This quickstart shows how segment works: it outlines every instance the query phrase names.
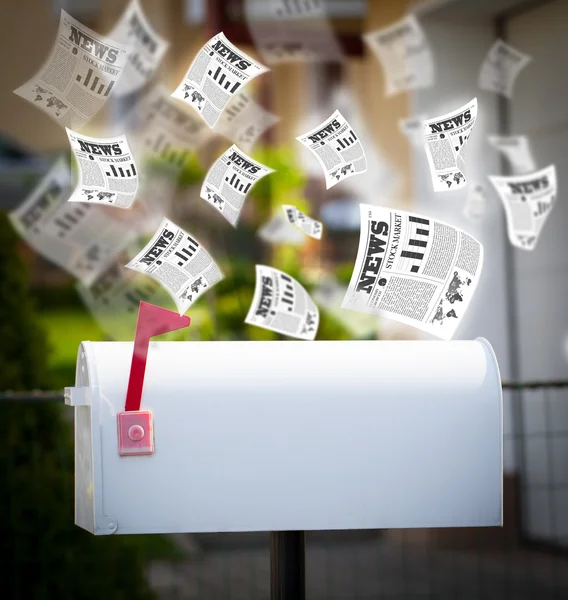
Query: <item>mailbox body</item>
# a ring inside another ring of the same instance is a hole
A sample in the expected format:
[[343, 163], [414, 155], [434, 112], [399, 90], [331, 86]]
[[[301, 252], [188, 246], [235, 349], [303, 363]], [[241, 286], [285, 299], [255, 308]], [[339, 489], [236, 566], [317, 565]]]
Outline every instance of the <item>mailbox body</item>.
[[117, 415], [124, 408], [133, 344], [124, 342], [84, 342], [79, 349], [76, 386], [67, 390], [68, 403], [75, 406], [76, 524], [95, 534], [390, 528], [502, 525], [502, 401], [500, 377], [494, 353], [486, 340], [469, 341], [227, 342], [151, 342], [141, 406], [153, 414], [155, 452], [146, 456], [120, 456], [118, 450]]

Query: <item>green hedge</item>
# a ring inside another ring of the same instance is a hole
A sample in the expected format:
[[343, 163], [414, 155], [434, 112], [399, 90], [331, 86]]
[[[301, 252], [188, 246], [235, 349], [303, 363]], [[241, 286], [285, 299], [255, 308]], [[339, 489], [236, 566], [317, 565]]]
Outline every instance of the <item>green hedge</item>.
[[[142, 600], [154, 598], [145, 578], [145, 542], [136, 537], [124, 536], [96, 537], [74, 526], [73, 452], [70, 426], [61, 419], [62, 406], [51, 404], [30, 404], [0, 403], [0, 520], [1, 568], [0, 597], [12, 600]], [[16, 250], [17, 238], [5, 214], [0, 213], [0, 355], [0, 390], [25, 390], [50, 387], [46, 368], [47, 346], [43, 332], [38, 324], [30, 297], [24, 265]]]
[[84, 305], [76, 290], [76, 282], [72, 280], [68, 282], [62, 283], [56, 285], [42, 286], [37, 286], [30, 290], [38, 310], [56, 308], [77, 308], [84, 309]]

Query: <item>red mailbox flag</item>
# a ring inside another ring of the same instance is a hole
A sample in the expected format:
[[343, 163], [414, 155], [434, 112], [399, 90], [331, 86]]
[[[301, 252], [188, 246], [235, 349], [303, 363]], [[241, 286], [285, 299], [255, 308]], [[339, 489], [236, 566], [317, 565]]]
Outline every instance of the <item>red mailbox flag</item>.
[[152, 454], [154, 449], [153, 442], [152, 420], [150, 411], [140, 411], [142, 395], [150, 338], [157, 335], [181, 329], [190, 325], [190, 318], [186, 316], [181, 316], [177, 313], [145, 302], [140, 302], [130, 373], [125, 404], [125, 411], [118, 414], [119, 451], [120, 455], [145, 454]]
[[190, 325], [190, 316], [181, 316], [175, 312], [141, 301], [140, 303], [135, 336], [134, 347], [125, 406], [125, 411], [140, 411], [141, 399], [147, 360], [150, 338], [154, 336], [184, 328]]

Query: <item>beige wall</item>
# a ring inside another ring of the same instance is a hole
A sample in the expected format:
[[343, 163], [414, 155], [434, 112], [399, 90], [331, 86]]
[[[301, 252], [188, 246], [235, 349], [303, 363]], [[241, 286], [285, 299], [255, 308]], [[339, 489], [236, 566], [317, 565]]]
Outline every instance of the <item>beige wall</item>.
[[[388, 154], [388, 161], [400, 176], [400, 184], [392, 201], [402, 208], [410, 206], [411, 190], [411, 154], [408, 141], [398, 130], [398, 120], [409, 114], [409, 104], [405, 93], [391, 98], [385, 98], [384, 89], [384, 80], [380, 63], [372, 53], [365, 48], [365, 55], [360, 58], [350, 58], [344, 64], [344, 76], [361, 106], [371, 136], [384, 154]], [[272, 110], [281, 117], [281, 121], [275, 129], [273, 139], [276, 144], [289, 145], [296, 144], [294, 137], [300, 133], [298, 128], [305, 114], [307, 104], [306, 97], [307, 79], [309, 72], [305, 65], [291, 63], [273, 67], [271, 77]], [[405, 15], [410, 0], [369, 0], [367, 17], [363, 26], [365, 32], [387, 26]]]
[[[13, 139], [25, 148], [38, 152], [56, 151], [68, 148], [68, 141], [64, 129], [44, 113], [12, 92], [37, 72], [47, 57], [55, 38], [59, 20], [53, 9], [51, 0], [2, 0], [0, 4], [0, 28], [2, 44], [2, 69], [0, 103], [0, 132]], [[203, 33], [183, 23], [183, 0], [141, 0], [144, 10], [159, 34], [170, 41], [171, 46], [162, 64], [160, 73], [167, 86], [173, 88], [179, 82], [197, 49], [203, 43]], [[100, 17], [89, 21], [79, 18], [84, 24], [101, 33], [108, 33], [128, 3], [128, 0], [102, 0]], [[106, 117], [104, 108], [82, 131], [95, 135], [99, 133]]]
[[[389, 162], [400, 176], [400, 184], [393, 197], [391, 206], [395, 204], [401, 208], [410, 208], [412, 182], [411, 171], [411, 153], [408, 141], [398, 130], [398, 120], [409, 115], [409, 103], [406, 95], [402, 94], [389, 98], [385, 98], [385, 86], [382, 68], [376, 57], [365, 46], [365, 56], [361, 59], [353, 59], [347, 62], [347, 79], [357, 95], [366, 122], [374, 140], [381, 149], [381, 153], [387, 155]], [[369, 0], [367, 17], [364, 27], [365, 32], [385, 27], [404, 16], [408, 7], [412, 3], [408, 0], [393, 0], [385, 1]], [[371, 170], [373, 165], [368, 165]]]
[[[0, 27], [2, 32], [3, 48], [11, 48], [11, 54], [18, 56], [18, 60], [13, 60], [4, 51], [2, 61], [2, 92], [0, 96], [0, 131], [18, 141], [25, 147], [40, 152], [67, 148], [68, 143], [63, 129], [35, 107], [12, 93], [14, 89], [23, 83], [37, 71], [49, 52], [57, 30], [58, 18], [54, 13], [51, 2], [44, 0], [27, 0], [18, 2], [0, 2]], [[378, 60], [367, 53], [362, 59], [349, 59], [346, 64], [346, 75], [363, 108], [367, 122], [377, 142], [388, 155], [389, 159], [402, 176], [403, 184], [397, 194], [402, 201], [410, 197], [410, 156], [407, 143], [397, 129], [398, 119], [407, 114], [407, 103], [404, 95], [385, 100], [382, 73]], [[205, 39], [206, 33], [198, 28], [188, 26], [183, 21], [183, 0], [141, 0], [144, 10], [159, 33], [170, 41], [171, 46], [161, 67], [160, 76], [171, 89], [180, 81], [192, 58]], [[275, 127], [271, 137], [275, 144], [292, 145], [306, 106], [305, 94], [308, 71], [304, 65], [287, 64], [274, 67], [271, 73], [258, 82], [261, 102], [271, 101], [272, 108], [281, 118], [280, 124]], [[409, 0], [390, 0], [386, 2], [370, 0], [365, 30], [371, 30], [388, 24], [403, 15]], [[108, 33], [128, 3], [128, 0], [101, 0], [101, 15], [92, 22], [84, 23], [102, 33]], [[85, 133], [97, 133], [106, 116], [103, 108], [100, 115], [84, 128]], [[26, 22], [26, 35], [22, 36], [17, 25]]]
[[281, 120], [275, 129], [273, 138], [275, 145], [296, 145], [295, 137], [301, 133], [298, 128], [303, 118], [305, 109], [307, 103], [306, 96], [308, 70], [305, 65], [291, 63], [274, 66], [272, 70], [271, 95], [271, 109], [279, 116]]

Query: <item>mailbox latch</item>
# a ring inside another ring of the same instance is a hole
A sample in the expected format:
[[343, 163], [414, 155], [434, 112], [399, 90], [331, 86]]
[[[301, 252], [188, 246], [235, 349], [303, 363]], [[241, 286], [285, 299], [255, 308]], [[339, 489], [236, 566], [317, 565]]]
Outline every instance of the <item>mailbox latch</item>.
[[151, 411], [126, 411], [118, 414], [119, 454], [123, 456], [136, 455], [146, 455], [154, 453], [154, 440], [152, 416]]
[[79, 386], [75, 387], [64, 387], [64, 400], [66, 405], [73, 406], [89, 406], [91, 403], [90, 391], [89, 387], [85, 386]]

